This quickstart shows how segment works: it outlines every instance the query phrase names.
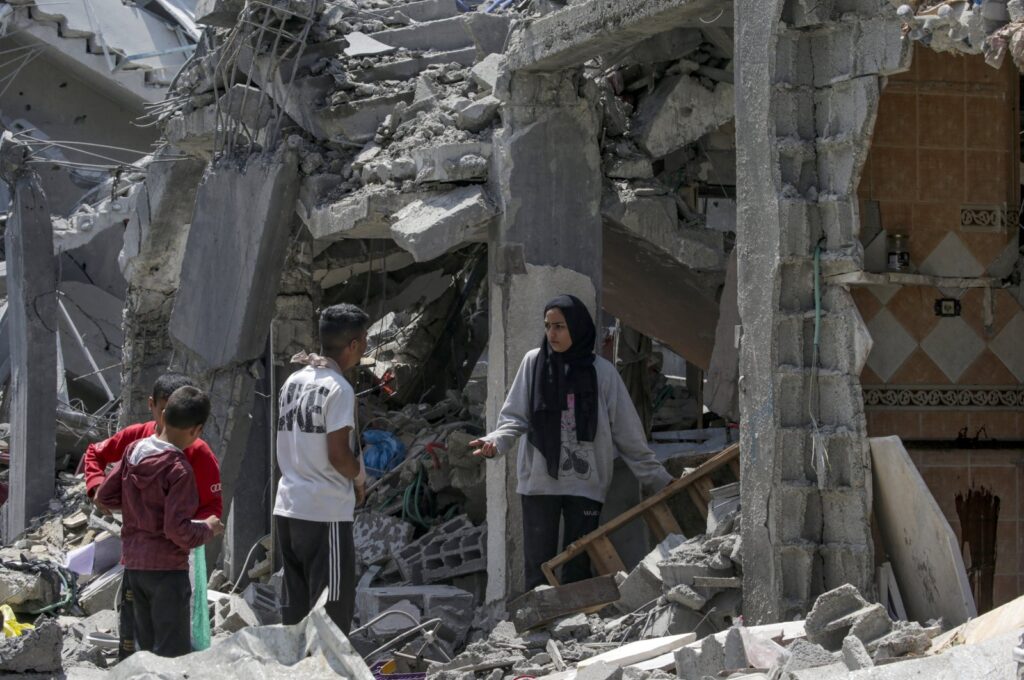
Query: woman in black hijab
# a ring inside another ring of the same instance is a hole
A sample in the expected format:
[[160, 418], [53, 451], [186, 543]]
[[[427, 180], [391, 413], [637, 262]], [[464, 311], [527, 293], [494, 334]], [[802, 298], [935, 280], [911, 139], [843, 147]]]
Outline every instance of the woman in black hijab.
[[[611, 481], [614, 454], [619, 453], [644, 486], [657, 491], [672, 479], [649, 450], [640, 420], [619, 374], [610, 362], [595, 355], [596, 329], [589, 311], [581, 301], [572, 295], [559, 295], [544, 307], [545, 336], [539, 348], [526, 354], [504, 404], [495, 431], [471, 444], [475, 454], [489, 458], [508, 451], [521, 435], [517, 464], [518, 492], [522, 500], [526, 589], [531, 589], [545, 582], [540, 566], [559, 552], [559, 527], [563, 523], [563, 546], [598, 528], [601, 510]], [[589, 558], [584, 553], [564, 566], [561, 583], [568, 583], [591, 577]]]

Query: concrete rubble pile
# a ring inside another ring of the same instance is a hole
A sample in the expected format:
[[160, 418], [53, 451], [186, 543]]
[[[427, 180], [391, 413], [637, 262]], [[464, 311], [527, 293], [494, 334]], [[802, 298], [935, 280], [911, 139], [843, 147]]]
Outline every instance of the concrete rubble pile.
[[34, 519], [29, 529], [6, 547], [0, 549], [0, 602], [10, 606], [20, 623], [35, 623], [36, 629], [0, 642], [0, 671], [21, 671], [49, 672], [72, 668], [106, 668], [113, 660], [111, 654], [86, 640], [88, 634], [97, 632], [116, 635], [115, 601], [121, 579], [119, 525], [116, 519], [95, 514], [86, 498], [84, 481], [73, 475], [60, 473], [56, 497], [51, 501], [49, 512]]
[[902, 21], [905, 38], [918, 42], [938, 52], [982, 55], [991, 67], [1000, 68], [1008, 53], [1018, 69], [1024, 68], [1024, 3], [1019, 0], [989, 0], [983, 3], [964, 0], [931, 0], [926, 2], [900, 5], [897, 11]]
[[[1010, 655], [1017, 633], [999, 635], [997, 642], [936, 648], [932, 640], [943, 630], [940, 621], [926, 627], [916, 623], [892, 620], [882, 605], [868, 603], [853, 586], [845, 586], [821, 595], [806, 620], [747, 627], [739, 615], [731, 622], [714, 619], [710, 610], [695, 627], [691, 616], [689, 626], [663, 626], [648, 619], [641, 627], [632, 626], [630, 634], [622, 634], [622, 620], [607, 610], [592, 615], [575, 614], [538, 629], [518, 631], [510, 621], [497, 624], [486, 639], [471, 644], [464, 653], [446, 664], [432, 664], [427, 677], [446, 680], [505, 679], [525, 675], [552, 680], [571, 680], [575, 678], [674, 678], [700, 680], [711, 677], [786, 680], [829, 678], [917, 678], [924, 669], [943, 678], [968, 677], [1010, 677], [1017, 664]], [[662, 603], [676, 603], [692, 613], [702, 596], [691, 589], [684, 591], [665, 582]], [[973, 664], [978, 666], [966, 675], [956, 675]]]

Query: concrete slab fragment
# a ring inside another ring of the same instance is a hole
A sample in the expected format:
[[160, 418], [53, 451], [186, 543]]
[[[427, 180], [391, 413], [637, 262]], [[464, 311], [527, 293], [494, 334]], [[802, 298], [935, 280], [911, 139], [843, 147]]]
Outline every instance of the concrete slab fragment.
[[316, 241], [331, 242], [347, 238], [390, 238], [390, 226], [394, 215], [407, 205], [430, 196], [431, 192], [419, 192], [401, 193], [395, 190], [375, 187], [364, 189], [334, 202], [317, 203], [317, 196], [307, 192], [304, 186], [301, 198], [296, 207], [297, 213]]
[[415, 149], [410, 154], [416, 166], [416, 179], [417, 183], [442, 182], [478, 181], [486, 179], [491, 151], [491, 144], [482, 142], [466, 142], [445, 144]]
[[435, 50], [446, 51], [464, 48], [473, 45], [473, 40], [467, 31], [465, 18], [461, 15], [449, 18], [406, 27], [386, 30], [374, 33], [374, 39], [390, 46], [425, 51]]
[[368, 56], [393, 53], [397, 48], [393, 46], [385, 44], [361, 32], [356, 31], [351, 33], [346, 34], [345, 38], [349, 45], [344, 50], [344, 54], [351, 57]]
[[264, 350], [264, 336], [251, 330], [269, 327], [274, 306], [266, 304], [276, 293], [284, 260], [283, 254], [291, 232], [291, 224], [298, 187], [297, 157], [293, 152], [285, 151], [272, 156], [254, 155], [242, 162], [232, 159], [209, 167], [199, 188], [181, 278], [194, 284], [180, 288], [173, 309], [170, 326], [172, 337], [205, 360], [210, 367], [224, 366], [260, 356]]
[[898, 437], [870, 438], [873, 468], [875, 509], [882, 541], [891, 560], [907, 612], [912, 620], [925, 621], [941, 616], [946, 625], [957, 625], [976, 616], [977, 612], [956, 536]]
[[713, 91], [703, 86], [699, 80], [684, 75], [669, 77], [662, 80], [651, 94], [642, 100], [635, 115], [635, 135], [639, 145], [654, 158], [660, 158], [695, 141], [707, 133], [716, 129], [733, 118], [734, 112], [733, 85], [720, 82]]
[[415, 201], [395, 214], [395, 221], [390, 228], [391, 235], [397, 244], [412, 254], [417, 262], [428, 261], [466, 243], [486, 240], [488, 223], [498, 214], [480, 186], [466, 186], [450, 192], [439, 193], [429, 198]]
[[511, 37], [508, 52], [510, 70], [553, 71], [579, 65], [590, 59], [627, 47], [675, 26], [703, 17], [716, 15], [722, 4], [717, 0], [648, 0], [642, 3], [626, 1], [586, 0], [573, 3], [562, 10], [551, 13], [516, 30]]

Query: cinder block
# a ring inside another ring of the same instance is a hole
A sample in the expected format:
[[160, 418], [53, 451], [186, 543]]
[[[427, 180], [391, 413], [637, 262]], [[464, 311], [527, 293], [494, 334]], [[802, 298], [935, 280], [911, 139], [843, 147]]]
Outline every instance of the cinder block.
[[784, 485], [774, 491], [779, 497], [781, 516], [776, 518], [779, 538], [785, 543], [792, 543], [804, 540], [814, 543], [818, 541], [822, 531], [821, 499], [816, 487], [807, 485], [803, 486]]
[[[818, 549], [812, 545], [784, 545], [781, 550], [782, 600], [802, 612], [807, 610], [811, 603], [812, 593], [820, 590], [821, 575], [816, 573], [813, 567], [815, 554]], [[815, 578], [819, 585], [815, 588]]]

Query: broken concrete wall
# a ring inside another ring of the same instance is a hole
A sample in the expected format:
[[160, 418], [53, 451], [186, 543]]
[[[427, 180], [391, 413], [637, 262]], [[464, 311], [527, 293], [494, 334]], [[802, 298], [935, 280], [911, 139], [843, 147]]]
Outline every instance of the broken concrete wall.
[[766, 556], [744, 571], [744, 613], [752, 622], [779, 620], [806, 612], [818, 592], [847, 582], [872, 593], [874, 567], [870, 530], [870, 471], [859, 374], [871, 343], [848, 292], [838, 286], [823, 286], [821, 302], [822, 355], [813, 354], [813, 325], [815, 259], [815, 244], [821, 243], [821, 269], [859, 269], [858, 222], [854, 193], [877, 109], [880, 76], [903, 69], [906, 52], [893, 16], [879, 13], [883, 3], [868, 1], [846, 5], [841, 19], [830, 4], [798, 11], [803, 5], [784, 3], [741, 2], [736, 4], [738, 56], [737, 73], [738, 286], [743, 332], [740, 357], [740, 397], [745, 551]]

